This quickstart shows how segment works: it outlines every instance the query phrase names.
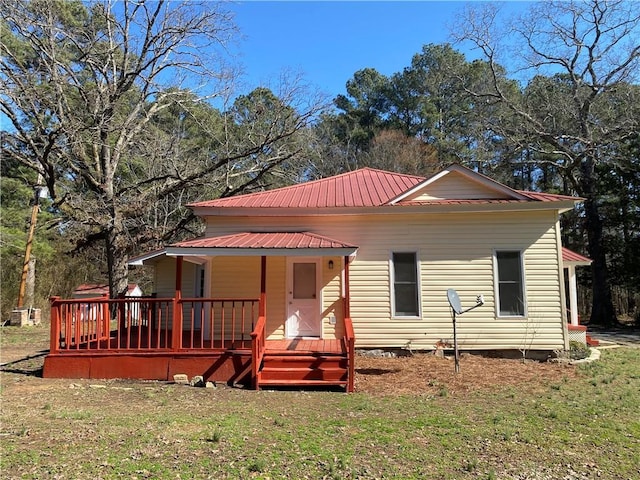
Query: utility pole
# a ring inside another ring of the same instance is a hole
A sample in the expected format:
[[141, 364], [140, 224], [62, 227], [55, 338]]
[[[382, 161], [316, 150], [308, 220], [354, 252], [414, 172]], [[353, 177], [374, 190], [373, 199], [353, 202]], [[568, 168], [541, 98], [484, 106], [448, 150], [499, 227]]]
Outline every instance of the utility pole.
[[[29, 271], [30, 265], [36, 266], [31, 261], [31, 253], [37, 220], [37, 216], [39, 212], [39, 206], [41, 191], [41, 187], [37, 184], [34, 188], [34, 203], [32, 208], [30, 221], [26, 244], [24, 261], [20, 283], [17, 306], [18, 310], [24, 306], [24, 302], [26, 289], [27, 279], [29, 276]], [[39, 175], [38, 182], [39, 184], [41, 179]], [[34, 275], [30, 276], [35, 279]]]

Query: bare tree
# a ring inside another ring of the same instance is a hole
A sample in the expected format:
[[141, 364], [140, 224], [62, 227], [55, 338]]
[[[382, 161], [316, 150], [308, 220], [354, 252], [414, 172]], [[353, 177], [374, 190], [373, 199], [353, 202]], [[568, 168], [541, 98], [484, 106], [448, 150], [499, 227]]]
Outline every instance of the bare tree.
[[[211, 187], [209, 191], [229, 194], [241, 191], [271, 168], [297, 152], [268, 147], [295, 134], [315, 115], [314, 107], [294, 112], [282, 102], [269, 115], [270, 128], [264, 128], [250, 141], [229, 147], [229, 131], [234, 121], [225, 115], [216, 115], [208, 100], [228, 97], [233, 86], [233, 71], [226, 63], [225, 47], [236, 31], [229, 14], [217, 3], [142, 1], [59, 2], [51, 0], [0, 0], [0, 13], [2, 22], [0, 111], [11, 123], [3, 132], [3, 147], [6, 155], [42, 175], [51, 196], [69, 226], [82, 228], [80, 244], [105, 243], [112, 297], [127, 290], [127, 257], [142, 242], [169, 237], [192, 220], [176, 204], [184, 199], [184, 190], [207, 182], [216, 186], [224, 179], [222, 188]], [[172, 217], [174, 224], [164, 225], [161, 237], [149, 224], [139, 220], [152, 209], [165, 211], [161, 223]], [[243, 173], [242, 180], [230, 191], [227, 187], [228, 172]], [[262, 153], [261, 164], [246, 161]], [[185, 123], [190, 123], [192, 132], [183, 130]]]
[[[603, 243], [603, 222], [599, 206], [598, 169], [624, 161], [620, 146], [639, 132], [640, 120], [634, 108], [618, 108], [626, 103], [631, 106], [639, 104], [638, 91], [632, 84], [637, 82], [640, 65], [640, 3], [615, 0], [590, 0], [586, 1], [552, 1], [535, 3], [526, 15], [505, 24], [499, 23], [498, 9], [493, 5], [475, 6], [467, 9], [459, 31], [454, 34], [459, 41], [469, 41], [480, 49], [491, 68], [493, 79], [488, 89], [471, 93], [487, 102], [497, 102], [507, 106], [512, 115], [487, 123], [488, 128], [515, 143], [529, 155], [522, 155], [534, 163], [553, 165], [576, 193], [584, 198], [584, 218], [589, 253], [592, 258], [593, 301], [591, 321], [595, 323], [612, 323], [616, 317], [612, 301], [605, 247]], [[499, 63], [510, 67], [511, 73], [529, 81], [528, 87], [516, 94], [503, 88]]]

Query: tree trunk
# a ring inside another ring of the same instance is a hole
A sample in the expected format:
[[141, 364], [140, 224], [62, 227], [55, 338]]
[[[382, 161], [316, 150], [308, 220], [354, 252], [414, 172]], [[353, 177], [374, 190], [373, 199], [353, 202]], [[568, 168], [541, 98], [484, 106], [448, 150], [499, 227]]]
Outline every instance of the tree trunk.
[[603, 227], [597, 203], [597, 197], [595, 181], [594, 159], [588, 158], [583, 163], [581, 184], [585, 200], [584, 204], [585, 218], [585, 228], [587, 233], [588, 249], [592, 262], [591, 268], [592, 274], [592, 307], [590, 323], [600, 325], [610, 326], [618, 322], [613, 304], [611, 289], [606, 261], [606, 253], [603, 243]]
[[106, 237], [106, 250], [109, 278], [109, 286], [110, 298], [118, 298], [127, 294], [128, 282], [128, 270], [126, 242], [126, 233], [118, 216], [114, 220], [114, 225], [108, 233]]

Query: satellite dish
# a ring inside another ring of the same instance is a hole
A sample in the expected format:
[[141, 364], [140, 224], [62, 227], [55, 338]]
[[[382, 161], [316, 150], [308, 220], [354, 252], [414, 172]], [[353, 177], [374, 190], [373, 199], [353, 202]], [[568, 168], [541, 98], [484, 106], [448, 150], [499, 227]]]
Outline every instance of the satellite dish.
[[460, 300], [459, 296], [456, 291], [457, 290], [452, 289], [448, 289], [447, 291], [447, 295], [449, 303], [451, 307], [456, 314], [460, 314], [462, 313], [462, 309]]

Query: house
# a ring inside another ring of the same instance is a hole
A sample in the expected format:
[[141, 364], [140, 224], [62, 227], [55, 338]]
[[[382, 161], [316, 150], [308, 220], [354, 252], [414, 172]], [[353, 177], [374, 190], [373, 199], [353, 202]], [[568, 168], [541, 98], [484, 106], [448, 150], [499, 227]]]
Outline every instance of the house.
[[[94, 299], [98, 297], [109, 298], [109, 285], [103, 284], [81, 284], [72, 292], [72, 299], [82, 299], [87, 300]], [[79, 319], [95, 319], [99, 314], [97, 309], [102, 308], [98, 304], [90, 302], [78, 304], [78, 308], [77, 315]], [[124, 297], [142, 297], [143, 293], [141, 289], [137, 284], [129, 283], [127, 287], [127, 291]], [[136, 302], [130, 302], [125, 308], [128, 313], [129, 310], [135, 319], [139, 316], [139, 304]]]
[[[72, 292], [72, 298], [82, 299], [93, 298], [109, 295], [109, 286], [105, 284], [81, 284]], [[128, 286], [126, 296], [129, 297], [140, 297], [144, 294], [141, 289], [137, 284], [129, 283]]]
[[[446, 293], [450, 287], [458, 291], [463, 307], [473, 305], [478, 294], [483, 294], [485, 304], [460, 318], [457, 327], [458, 343], [463, 350], [505, 350], [550, 351], [569, 347], [559, 216], [582, 199], [568, 196], [514, 190], [468, 168], [452, 165], [429, 179], [366, 168], [332, 177], [263, 192], [196, 203], [189, 206], [207, 222], [204, 237], [180, 242], [131, 260], [130, 265], [153, 265], [156, 298], [145, 300], [146, 329], [121, 327], [108, 331], [108, 307], [100, 326], [86, 329], [101, 335], [74, 335], [63, 316], [66, 300], [52, 299], [52, 350], [45, 362], [45, 376], [68, 375], [99, 377], [169, 378], [172, 373], [200, 374], [220, 381], [250, 383], [254, 386], [335, 384], [352, 391], [355, 348], [398, 348], [429, 349], [452, 338], [452, 316]], [[69, 362], [78, 367], [70, 372]]]

